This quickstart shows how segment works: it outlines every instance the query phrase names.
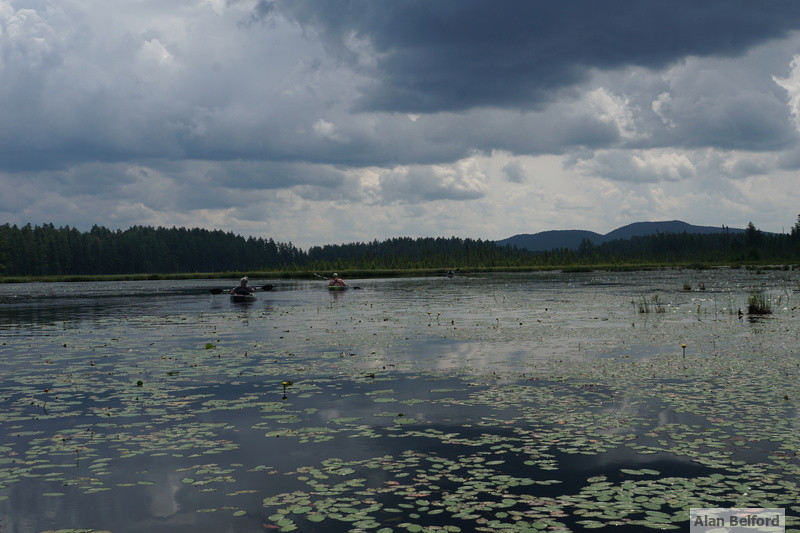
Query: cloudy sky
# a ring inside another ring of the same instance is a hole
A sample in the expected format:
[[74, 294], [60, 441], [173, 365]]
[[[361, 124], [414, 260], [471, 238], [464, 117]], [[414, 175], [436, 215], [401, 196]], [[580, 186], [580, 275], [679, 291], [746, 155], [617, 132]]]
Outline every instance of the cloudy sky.
[[405, 236], [453, 236], [495, 239], [552, 229], [585, 229], [604, 233], [633, 221], [678, 219], [701, 225], [744, 227], [751, 221], [763, 231], [789, 231], [800, 211], [800, 1], [677, 0], [531, 1], [415, 0], [0, 0], [0, 223], [68, 225], [88, 230], [93, 224], [122, 229], [135, 225], [205, 227], [293, 242], [300, 247]]

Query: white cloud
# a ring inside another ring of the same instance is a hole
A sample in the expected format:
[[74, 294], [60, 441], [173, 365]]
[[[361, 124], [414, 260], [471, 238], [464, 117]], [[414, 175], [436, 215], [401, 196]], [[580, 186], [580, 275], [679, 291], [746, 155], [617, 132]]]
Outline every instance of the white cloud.
[[[471, 69], [479, 57], [463, 62], [465, 71], [447, 71], [473, 83], [465, 88], [482, 104], [435, 108], [436, 94], [420, 104], [425, 110], [364, 111], [364, 96], [383, 82], [380, 74], [414, 73], [433, 51], [420, 42], [398, 54], [390, 47], [395, 32], [416, 30], [388, 24], [388, 35], [346, 32], [340, 43], [311, 24], [300, 25], [275, 15], [267, 20], [250, 16], [257, 2], [213, 0], [126, 2], [79, 0], [24, 2], [0, 0], [0, 188], [14, 192], [19, 202], [0, 201], [0, 221], [89, 225], [167, 224], [196, 225], [272, 236], [305, 244], [391, 236], [455, 234], [486, 238], [565, 227], [605, 231], [643, 217], [668, 216], [694, 222], [736, 225], [743, 211], [759, 226], [775, 231], [793, 222], [791, 172], [782, 169], [800, 168], [800, 36], [796, 33], [728, 53], [683, 55], [649, 64], [627, 48], [616, 51], [635, 60], [607, 65], [560, 63], [557, 49], [546, 66], [561, 85], [546, 95], [534, 87], [536, 105], [506, 105], [528, 93], [507, 90], [513, 79], [484, 80]], [[458, 96], [458, 85], [435, 78], [397, 79], [418, 97], [431, 94], [431, 84]], [[464, 48], [443, 42], [450, 54], [464, 53]]]
[[634, 113], [627, 98], [614, 95], [604, 88], [598, 88], [588, 93], [585, 98], [587, 103], [599, 121], [612, 125], [623, 139], [631, 139], [637, 136]]
[[162, 67], [173, 65], [175, 64], [174, 57], [160, 41], [159, 39], [154, 38], [144, 42], [142, 45], [140, 55], [143, 62], [153, 62]]
[[791, 70], [790, 75], [784, 78], [773, 75], [773, 80], [789, 94], [788, 106], [795, 123], [795, 128], [800, 132], [800, 55], [795, 55], [792, 59], [790, 64]]
[[609, 150], [596, 152], [591, 158], [581, 159], [575, 165], [577, 170], [588, 175], [594, 175], [618, 181], [641, 182], [677, 181], [689, 179], [697, 175], [697, 170], [687, 154], [672, 150], [657, 150], [635, 151]]
[[485, 194], [486, 188], [486, 177], [475, 158], [468, 158], [451, 165], [443, 165], [400, 167], [385, 173], [380, 177], [382, 201], [389, 202], [424, 202], [447, 199], [452, 200], [467, 200], [479, 198]]
[[319, 119], [314, 123], [312, 128], [315, 134], [321, 137], [331, 140], [341, 140], [342, 138], [339, 134], [335, 125], [331, 122], [327, 121], [323, 119]]
[[722, 161], [721, 168], [726, 175], [734, 179], [744, 178], [766, 174], [774, 169], [774, 161], [775, 157], [773, 154], [751, 153], [743, 153], [733, 152], [727, 154]]
[[651, 104], [651, 108], [663, 123], [663, 124], [669, 128], [674, 128], [676, 124], [672, 117], [672, 96], [667, 92], [661, 92]]

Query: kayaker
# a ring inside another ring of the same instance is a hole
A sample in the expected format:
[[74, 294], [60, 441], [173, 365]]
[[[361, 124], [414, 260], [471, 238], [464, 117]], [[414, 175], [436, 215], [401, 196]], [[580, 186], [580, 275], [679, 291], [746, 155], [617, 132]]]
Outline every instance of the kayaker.
[[240, 279], [240, 286], [236, 287], [230, 291], [231, 294], [236, 295], [248, 295], [253, 293], [254, 289], [248, 286], [248, 278], [245, 276]]
[[332, 278], [329, 282], [329, 286], [332, 287], [346, 287], [348, 286], [346, 282], [341, 278], [339, 277], [337, 273], [333, 273]]

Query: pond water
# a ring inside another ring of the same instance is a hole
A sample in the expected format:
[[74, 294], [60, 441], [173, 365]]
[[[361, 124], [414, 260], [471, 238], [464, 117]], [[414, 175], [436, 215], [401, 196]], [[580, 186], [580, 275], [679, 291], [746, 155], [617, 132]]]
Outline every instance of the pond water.
[[[797, 272], [716, 269], [627, 272], [492, 274], [435, 278], [347, 280], [360, 289], [330, 293], [320, 281], [252, 280], [252, 285], [274, 284], [274, 289], [245, 304], [209, 292], [225, 285], [210, 280], [3, 285], [0, 292], [0, 533], [61, 530], [133, 532], [262, 531], [480, 531], [687, 530], [690, 507], [774, 507], [786, 509], [788, 531], [797, 531], [800, 508], [800, 357], [800, 277]], [[768, 316], [747, 315], [748, 297], [761, 293], [773, 308]]]

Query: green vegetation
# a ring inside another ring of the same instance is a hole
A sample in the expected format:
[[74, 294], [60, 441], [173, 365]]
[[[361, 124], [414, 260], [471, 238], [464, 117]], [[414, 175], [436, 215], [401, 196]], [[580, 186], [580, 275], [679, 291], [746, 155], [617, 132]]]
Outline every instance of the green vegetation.
[[12, 276], [87, 275], [207, 272], [219, 272], [258, 269], [283, 269], [298, 261], [303, 254], [290, 243], [277, 243], [272, 240], [245, 238], [229, 233], [202, 229], [135, 227], [122, 231], [95, 226], [87, 233], [68, 226], [57, 228], [50, 224], [33, 227], [29, 224], [20, 228], [7, 225], [0, 226], [0, 242], [4, 266], [1, 274]]
[[644, 296], [640, 296], [638, 304], [638, 311], [641, 313], [649, 313], [653, 312], [658, 313], [666, 313], [666, 308], [663, 303], [659, 299], [659, 295], [655, 294], [649, 299]]
[[748, 303], [748, 313], [751, 315], [763, 315], [772, 313], [772, 301], [767, 292], [765, 290], [754, 292], [749, 296]]
[[561, 269], [572, 272], [586, 272], [595, 269], [618, 270], [674, 266], [700, 269], [715, 265], [787, 265], [800, 262], [800, 221], [800, 216], [789, 234], [765, 234], [750, 224], [744, 233], [692, 234], [658, 234], [608, 242], [596, 245], [586, 240], [575, 250], [563, 248], [544, 252], [533, 252], [488, 241], [457, 238], [395, 238], [382, 241], [316, 246], [304, 251], [293, 245], [263, 238], [245, 237], [217, 230], [133, 226], [126, 230], [110, 230], [96, 225], [85, 233], [69, 226], [57, 228], [52, 224], [19, 227], [7, 224], [0, 226], [0, 274], [4, 281], [22, 281], [35, 278], [57, 281], [81, 281], [99, 279], [164, 279], [208, 277], [228, 278], [246, 274], [274, 277], [304, 277], [319, 271], [345, 271], [349, 277], [429, 275], [450, 269], [523, 271], [528, 270]]

